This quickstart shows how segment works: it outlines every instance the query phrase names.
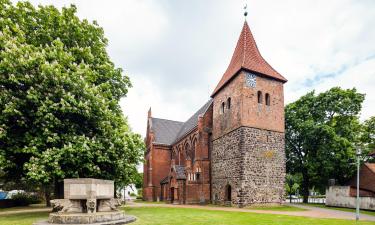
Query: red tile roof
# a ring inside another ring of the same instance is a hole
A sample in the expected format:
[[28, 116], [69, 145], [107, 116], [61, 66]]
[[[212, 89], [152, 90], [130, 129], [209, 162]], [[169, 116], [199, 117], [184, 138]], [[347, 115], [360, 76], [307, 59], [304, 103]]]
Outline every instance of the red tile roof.
[[286, 82], [287, 80], [267, 63], [261, 55], [248, 25], [246, 21], [244, 22], [243, 28], [238, 41], [230, 63], [227, 69], [214, 91], [211, 96], [212, 97], [230, 80], [242, 69], [246, 69], [252, 71], [260, 73], [268, 77], [273, 78], [282, 82]]
[[375, 163], [365, 163], [365, 164], [375, 175]]

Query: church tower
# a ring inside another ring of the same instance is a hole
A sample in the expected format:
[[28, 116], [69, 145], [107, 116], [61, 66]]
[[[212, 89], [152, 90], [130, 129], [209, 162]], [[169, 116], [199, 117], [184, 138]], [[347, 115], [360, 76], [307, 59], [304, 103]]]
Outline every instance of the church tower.
[[232, 204], [241, 207], [253, 204], [273, 204], [282, 202], [284, 193], [285, 166], [284, 131], [284, 104], [283, 85], [287, 80], [267, 63], [260, 54], [247, 22], [245, 21], [244, 25], [231, 60], [228, 67], [211, 96], [213, 100], [213, 116], [211, 165], [211, 198], [214, 203], [223, 204]]

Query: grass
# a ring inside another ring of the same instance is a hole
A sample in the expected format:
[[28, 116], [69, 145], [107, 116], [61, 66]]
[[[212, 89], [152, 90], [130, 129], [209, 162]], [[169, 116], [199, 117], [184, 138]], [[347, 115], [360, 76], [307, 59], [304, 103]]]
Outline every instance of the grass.
[[261, 210], [278, 211], [307, 211], [307, 209], [304, 209], [292, 206], [286, 205], [282, 205], [278, 206], [256, 206], [246, 207], [246, 209], [257, 210]]
[[[305, 204], [307, 203], [300, 203], [307, 206], [312, 206], [322, 208], [338, 210], [340, 211], [351, 212], [355, 213], [357, 211], [354, 209], [350, 208], [346, 208], [336, 207], [326, 206], [325, 204], [311, 203]], [[362, 210], [361, 208], [360, 213], [360, 214], [364, 214], [368, 215], [375, 216], [375, 211]]]
[[[243, 225], [247, 224], [256, 225], [268, 225], [272, 224], [283, 225], [374, 225], [374, 222], [363, 221], [357, 222], [350, 220], [328, 219], [321, 219], [301, 217], [280, 215], [261, 214], [242, 212], [230, 212], [215, 210], [216, 211], [201, 209], [179, 208], [155, 207], [135, 207], [127, 206], [125, 208], [126, 214], [135, 215], [139, 219], [133, 225], [196, 225]], [[0, 215], [0, 225], [30, 225], [34, 222], [48, 217], [48, 212], [26, 212], [28, 213], [6, 214]]]
[[138, 220], [134, 225], [182, 225], [186, 224], [193, 225], [243, 225], [247, 224], [256, 225], [268, 225], [272, 224], [283, 225], [370, 225], [374, 225], [374, 222], [363, 221], [356, 223], [355, 221], [334, 219], [321, 219], [291, 216], [264, 214], [260, 214], [241, 212], [233, 212], [217, 211], [197, 209], [179, 208], [149, 207], [140, 207], [138, 208], [126, 207], [126, 213], [137, 216]]
[[0, 215], [0, 224], [3, 225], [32, 225], [32, 223], [42, 219], [44, 219], [48, 218], [48, 212], [29, 212], [27, 213], [22, 213], [3, 215], [5, 214]]
[[46, 205], [44, 204], [33, 204], [29, 206], [21, 206], [6, 208], [0, 208], [0, 212], [13, 211], [14, 211], [29, 209], [27, 210], [32, 209], [46, 208]]

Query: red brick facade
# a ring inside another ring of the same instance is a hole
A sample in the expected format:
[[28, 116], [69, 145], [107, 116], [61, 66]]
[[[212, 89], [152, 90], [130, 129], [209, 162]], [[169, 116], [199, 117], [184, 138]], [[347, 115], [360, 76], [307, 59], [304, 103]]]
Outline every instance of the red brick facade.
[[[222, 204], [226, 201], [241, 206], [256, 203], [270, 203], [281, 202], [283, 193], [285, 170], [284, 135], [284, 106], [283, 85], [287, 80], [270, 66], [261, 56], [246, 21], [227, 70], [212, 94], [211, 99], [186, 122], [171, 121], [152, 117], [150, 109], [148, 117], [147, 134], [145, 139], [147, 150], [145, 154], [143, 199], [150, 201], [161, 200], [180, 204], [216, 202]], [[255, 176], [254, 171], [260, 171]], [[227, 156], [228, 160], [222, 160]]]

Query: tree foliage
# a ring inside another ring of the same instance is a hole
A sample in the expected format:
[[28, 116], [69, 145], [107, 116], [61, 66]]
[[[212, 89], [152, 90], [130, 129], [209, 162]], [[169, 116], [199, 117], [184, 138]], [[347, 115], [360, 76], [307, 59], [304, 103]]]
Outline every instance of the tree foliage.
[[27, 179], [47, 184], [66, 178], [77, 177], [89, 177], [113, 179], [120, 185], [131, 183], [137, 173], [136, 166], [141, 160], [143, 145], [140, 136], [131, 131], [119, 105], [120, 98], [125, 96], [131, 85], [128, 77], [122, 75], [122, 70], [112, 63], [106, 51], [107, 42], [103, 30], [96, 22], [90, 23], [86, 20], [80, 20], [76, 15], [76, 7], [72, 5], [60, 11], [52, 6], [33, 7], [29, 2], [18, 2], [16, 6], [7, 0], [0, 0], [0, 166], [5, 177], [10, 180]]
[[329, 178], [337, 179], [339, 183], [344, 183], [352, 176], [355, 166], [352, 162], [355, 162], [355, 144], [359, 142], [359, 135], [361, 127], [358, 117], [364, 97], [364, 95], [357, 92], [355, 88], [346, 90], [336, 87], [317, 95], [313, 91], [303, 96], [298, 100], [286, 106], [285, 110], [286, 128], [286, 139], [287, 169], [289, 173], [301, 173], [303, 178], [302, 183], [302, 193], [304, 196], [304, 201], [307, 201], [308, 188], [314, 186], [323, 192]]

